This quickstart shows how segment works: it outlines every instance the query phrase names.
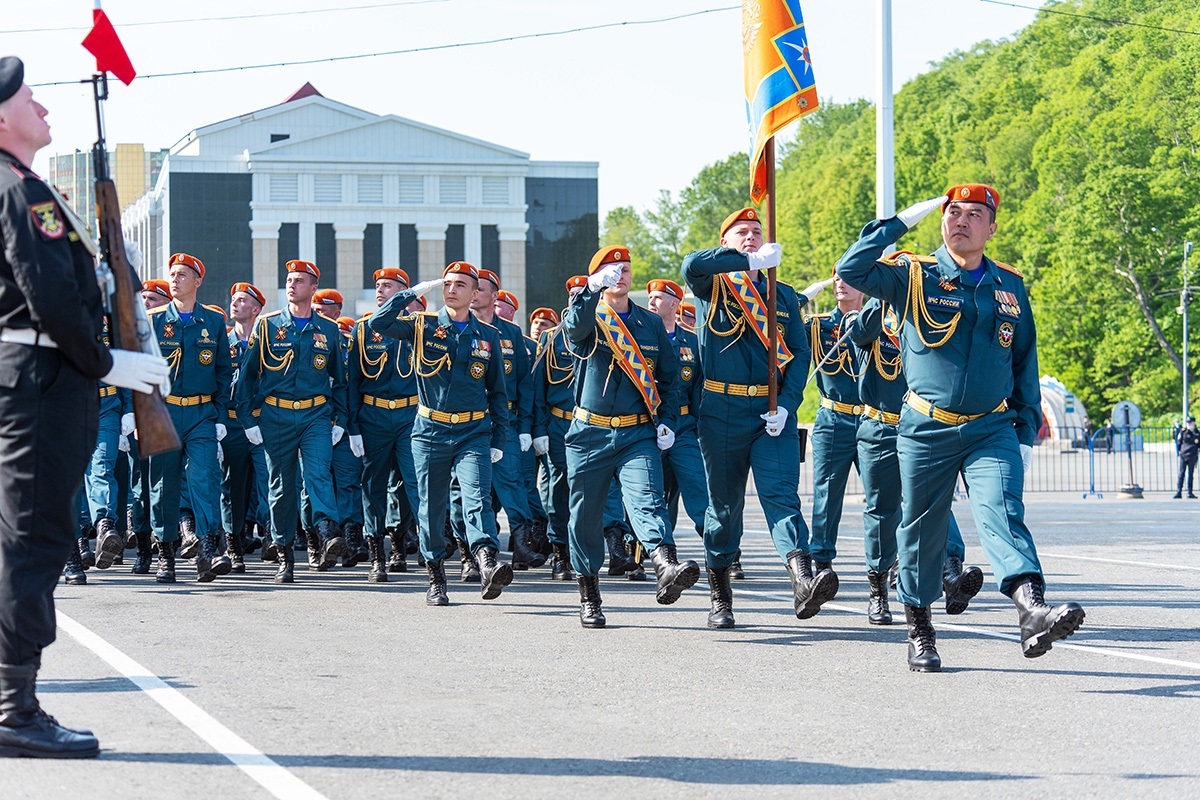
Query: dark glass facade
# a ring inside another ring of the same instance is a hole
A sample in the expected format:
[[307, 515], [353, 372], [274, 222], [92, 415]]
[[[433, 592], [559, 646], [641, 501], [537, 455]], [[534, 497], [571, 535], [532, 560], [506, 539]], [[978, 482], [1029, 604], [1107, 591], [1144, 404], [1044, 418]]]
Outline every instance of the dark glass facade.
[[565, 282], [570, 276], [586, 272], [590, 260], [598, 248], [598, 188], [596, 179], [554, 178], [526, 178], [527, 221], [529, 225], [526, 248], [526, 274], [527, 298], [522, 298], [523, 312], [542, 306], [559, 309], [566, 305]]
[[315, 264], [323, 276], [328, 276], [322, 285], [328, 287], [336, 287], [337, 269], [337, 246], [334, 227], [332, 223], [316, 223], [315, 228]]
[[406, 272], [414, 283], [420, 280], [418, 268], [419, 262], [419, 249], [416, 225], [412, 224], [400, 224], [399, 229], [399, 252], [400, 262], [398, 266]]
[[286, 263], [291, 260], [299, 259], [299, 223], [281, 223], [278, 240], [278, 266], [277, 283], [280, 288], [286, 285]]
[[373, 274], [383, 266], [383, 226], [379, 224], [368, 224], [364, 232], [363, 249], [363, 287], [370, 287], [374, 286]]
[[500, 251], [498, 225], [481, 225], [481, 262], [479, 266], [497, 273], [503, 282], [505, 276], [501, 275], [500, 262]]
[[250, 174], [192, 173], [173, 173], [170, 180], [170, 245], [173, 252], [187, 252], [203, 261], [206, 269], [205, 279], [198, 293], [198, 301], [228, 309], [229, 288], [233, 283], [253, 279], [253, 252], [250, 227], [252, 187]]
[[445, 244], [445, 258], [447, 264], [456, 261], [461, 261], [465, 259], [465, 226], [461, 224], [449, 224], [447, 228]]

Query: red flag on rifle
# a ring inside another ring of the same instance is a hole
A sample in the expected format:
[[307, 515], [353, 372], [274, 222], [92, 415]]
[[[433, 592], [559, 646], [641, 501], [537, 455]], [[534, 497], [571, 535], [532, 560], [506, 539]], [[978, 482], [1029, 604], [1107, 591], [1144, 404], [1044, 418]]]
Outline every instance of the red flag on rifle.
[[94, 18], [93, 28], [82, 42], [83, 46], [96, 57], [97, 71], [111, 73], [128, 86], [136, 76], [136, 72], [113, 26], [97, 0], [96, 7], [93, 12]]

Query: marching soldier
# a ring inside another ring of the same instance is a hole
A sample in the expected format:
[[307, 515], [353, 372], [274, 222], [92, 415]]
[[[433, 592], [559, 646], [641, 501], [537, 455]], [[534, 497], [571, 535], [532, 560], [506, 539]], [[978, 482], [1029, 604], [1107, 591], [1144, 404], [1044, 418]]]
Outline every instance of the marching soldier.
[[[150, 458], [151, 522], [159, 542], [160, 560], [157, 582], [175, 582], [175, 556], [178, 545], [180, 505], [190, 505], [200, 548], [196, 559], [197, 581], [208, 582], [231, 571], [231, 561], [218, 550], [220, 526], [218, 444], [225, 436], [232, 373], [223, 313], [195, 301], [206, 270], [200, 259], [183, 252], [171, 255], [168, 264], [172, 302], [149, 313], [160, 350], [172, 368], [173, 393], [165, 398], [170, 415], [183, 446], [181, 450], [164, 453]], [[188, 492], [182, 493], [183, 465], [186, 457]]]
[[710, 499], [704, 536], [712, 603], [708, 626], [725, 629], [734, 625], [730, 571], [741, 545], [746, 481], [753, 468], [755, 485], [777, 551], [786, 564], [792, 581], [795, 614], [801, 619], [811, 618], [837, 593], [837, 576], [828, 570], [813, 574], [806, 523], [802, 517], [798, 492], [800, 450], [795, 415], [802, 398], [810, 350], [799, 309], [817, 289], [812, 286], [799, 296], [789, 285], [777, 282], [778, 358], [779, 371], [777, 409], [768, 409], [766, 282], [761, 270], [780, 264], [781, 249], [777, 243], [764, 244], [761, 223], [755, 209], [745, 208], [730, 214], [720, 226], [721, 247], [690, 253], [683, 261], [683, 276], [696, 298], [700, 357], [705, 387], [700, 407], [699, 437], [708, 479]]
[[[418, 529], [429, 578], [428, 606], [449, 605], [443, 562], [448, 553], [442, 530], [452, 478], [459, 484], [469, 548], [481, 571], [481, 593], [484, 600], [496, 599], [512, 580], [512, 566], [497, 561], [499, 546], [494, 524], [487, 526], [493, 464], [503, 458], [509, 420], [502, 349], [498, 332], [471, 314], [472, 300], [479, 287], [479, 270], [469, 263], [458, 261], [447, 266], [441, 279], [426, 281], [394, 295], [365, 322], [371, 331], [412, 342], [419, 403], [411, 439], [419, 498]], [[407, 314], [406, 309], [415, 298], [441, 285], [444, 307], [437, 313]]]
[[673, 446], [678, 418], [678, 368], [674, 350], [660, 319], [628, 299], [632, 268], [627, 247], [604, 246], [592, 257], [586, 287], [573, 297], [561, 324], [572, 351], [580, 360], [575, 381], [575, 408], [566, 439], [566, 459], [570, 492], [570, 554], [578, 579], [581, 600], [580, 621], [585, 628], [602, 628], [605, 624], [597, 575], [604, 562], [603, 512], [608, 490], [614, 478], [618, 478], [636, 536], [652, 551], [657, 581], [656, 600], [661, 604], [672, 604], [699, 578], [699, 568], [694, 561], [679, 562], [663, 499], [661, 452]]
[[330, 480], [332, 449], [345, 432], [338, 422], [346, 419], [346, 383], [339, 347], [340, 332], [336, 324], [313, 312], [312, 299], [321, 275], [315, 263], [294, 259], [286, 263], [287, 277], [285, 291], [288, 303], [284, 309], [260, 316], [241, 367], [238, 389], [238, 418], [248, 421], [257, 416], [257, 424], [245, 428], [246, 438], [253, 444], [264, 444], [269, 478], [271, 536], [278, 550], [276, 583], [294, 583], [294, 542], [298, 518], [297, 470], [303, 458], [303, 485], [312, 503], [318, 548], [317, 569], [326, 570], [349, 552], [335, 521], [337, 512]]
[[[982, 544], [1001, 589], [1017, 605], [1023, 655], [1038, 658], [1081, 626], [1086, 613], [1074, 602], [1051, 607], [1044, 602], [1044, 579], [1031, 534], [1024, 523], [1023, 480], [1040, 420], [1040, 393], [1034, 320], [1021, 274], [985, 256], [986, 245], [995, 232], [999, 193], [983, 183], [951, 187], [945, 196], [920, 203], [889, 219], [870, 222], [840, 260], [836, 271], [846, 282], [904, 312], [900, 333], [901, 353], [909, 389], [899, 422], [897, 444], [902, 490], [902, 520], [898, 531], [899, 591], [908, 624], [908, 664], [915, 671], [941, 670], [929, 607], [941, 594], [950, 508], [957, 475], [963, 475]], [[943, 212], [941, 230], [944, 244], [931, 258], [902, 253], [884, 259], [884, 251], [939, 205]]]
[[568, 534], [570, 497], [567, 476], [565, 438], [574, 411], [574, 388], [575, 363], [562, 330], [558, 325], [559, 317], [552, 309], [538, 308], [531, 314], [531, 330], [540, 329], [537, 357], [533, 369], [535, 403], [533, 446], [541, 463], [543, 480], [539, 481], [543, 504], [548, 516], [547, 534], [551, 549], [551, 576], [553, 580], [574, 581], [575, 577], [571, 569]]

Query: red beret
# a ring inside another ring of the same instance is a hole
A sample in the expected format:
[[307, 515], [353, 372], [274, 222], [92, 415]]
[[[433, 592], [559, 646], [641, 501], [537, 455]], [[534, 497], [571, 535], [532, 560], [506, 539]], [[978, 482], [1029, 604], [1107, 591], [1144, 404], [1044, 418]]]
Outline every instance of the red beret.
[[317, 304], [326, 305], [340, 305], [344, 304], [344, 298], [337, 290], [329, 288], [317, 290], [314, 294], [313, 299]]
[[256, 300], [260, 306], [265, 306], [265, 295], [257, 287], [250, 283], [246, 282], [238, 282], [231, 287], [230, 296], [232, 297], [240, 292], [248, 294]]
[[586, 287], [588, 279], [586, 275], [578, 275], [570, 277], [567, 281], [565, 285], [568, 292], [573, 289]]
[[385, 267], [375, 271], [373, 275], [373, 281], [377, 282], [382, 279], [387, 279], [403, 283], [405, 287], [409, 287], [410, 282], [408, 274], [403, 270], [397, 267]]
[[355, 319], [348, 316], [340, 316], [336, 321], [343, 332], [350, 332], [355, 324]]
[[286, 263], [286, 272], [303, 272], [311, 275], [319, 281], [320, 277], [320, 270], [312, 262], [300, 260], [291, 260]]
[[418, 296], [414, 299], [420, 303], [423, 309], [428, 309], [428, 304], [427, 299], [423, 296]]
[[156, 293], [171, 300], [172, 296], [169, 286], [169, 284], [166, 280], [158, 279], [150, 279], [143, 282], [142, 287], [142, 291]]
[[179, 252], [171, 255], [168, 264], [168, 268], [181, 264], [192, 269], [202, 278], [205, 276], [205, 266], [201, 260], [186, 253]]
[[498, 294], [498, 300], [505, 302], [511, 305], [515, 311], [519, 308], [519, 303], [515, 295], [505, 290], [500, 290]]
[[483, 268], [478, 268], [478, 277], [480, 281], [485, 280], [490, 281], [499, 291], [500, 285], [500, 279], [493, 271]]
[[946, 199], [942, 205], [943, 212], [950, 202], [969, 202], [978, 203], [988, 206], [994, 212], [998, 211], [1000, 203], [1000, 196], [994, 188], [985, 184], [962, 184], [950, 188], [946, 193]]
[[559, 320], [557, 313], [553, 309], [545, 307], [540, 307], [530, 312], [530, 321], [541, 319], [553, 322], [554, 324], [558, 324]]
[[610, 245], [602, 248], [593, 256], [590, 263], [588, 273], [590, 275], [609, 264], [616, 263], [629, 263], [631, 260], [629, 249], [623, 245]]
[[740, 221], [749, 221], [758, 222], [761, 226], [761, 218], [758, 212], [752, 207], [745, 207], [728, 215], [721, 224], [720, 231], [720, 236], [722, 236], [735, 224]]
[[480, 277], [480, 271], [473, 265], [464, 261], [456, 261], [449, 264], [445, 269], [443, 273], [443, 277], [453, 273], [466, 275], [478, 280]]
[[653, 279], [647, 285], [647, 291], [651, 293], [658, 291], [667, 293], [679, 300], [683, 300], [684, 292], [680, 285], [673, 281], [665, 279]]
[[696, 317], [696, 309], [694, 304], [685, 302], [680, 304], [678, 311], [682, 316], [689, 316], [695, 319]]

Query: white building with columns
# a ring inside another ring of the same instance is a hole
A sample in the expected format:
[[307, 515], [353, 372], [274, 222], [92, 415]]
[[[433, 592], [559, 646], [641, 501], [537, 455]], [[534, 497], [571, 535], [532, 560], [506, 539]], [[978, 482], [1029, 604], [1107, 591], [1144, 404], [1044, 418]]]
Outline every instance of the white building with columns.
[[249, 279], [279, 308], [286, 260], [299, 258], [315, 262], [322, 271], [321, 285], [338, 289], [346, 299], [345, 313], [356, 315], [374, 308], [372, 273], [381, 266], [401, 266], [414, 282], [439, 275], [447, 262], [461, 259], [497, 272], [504, 287], [522, 299], [522, 313], [540, 305], [562, 306], [562, 282], [585, 269], [597, 245], [597, 164], [593, 162], [536, 162], [525, 153], [392, 115], [378, 115], [333, 101], [307, 85], [280, 104], [193, 130], [171, 148], [155, 186], [125, 211], [125, 236], [139, 242], [145, 254], [144, 278], [160, 274], [171, 252], [185, 251], [204, 260], [207, 271], [201, 300], [227, 306], [229, 285]]

